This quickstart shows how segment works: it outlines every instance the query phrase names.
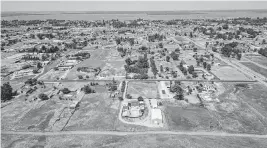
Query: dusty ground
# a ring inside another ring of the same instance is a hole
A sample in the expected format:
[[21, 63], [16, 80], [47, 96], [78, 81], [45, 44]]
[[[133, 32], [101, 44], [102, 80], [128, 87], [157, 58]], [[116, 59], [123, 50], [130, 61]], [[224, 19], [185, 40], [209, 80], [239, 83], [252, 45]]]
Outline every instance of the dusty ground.
[[265, 148], [267, 144], [266, 139], [247, 138], [231, 137], [222, 137], [200, 136], [188, 136], [166, 135], [146, 135], [124, 136], [115, 136], [109, 135], [105, 136], [97, 135], [77, 135], [55, 136], [31, 136], [5, 135], [1, 135], [1, 141], [2, 139], [1, 147], [6, 148], [30, 148], [43, 147], [72, 148], [76, 147], [83, 148], [108, 148], [112, 147], [121, 148], [129, 148], [133, 147], [152, 148], [157, 147], [174, 148], [172, 147], [181, 148], [189, 147], [192, 148], [197, 148], [201, 147], [210, 148], [230, 148]]
[[129, 82], [127, 92], [127, 94], [131, 94], [139, 96], [143, 96], [147, 98], [156, 98], [157, 96], [157, 86], [155, 82]]

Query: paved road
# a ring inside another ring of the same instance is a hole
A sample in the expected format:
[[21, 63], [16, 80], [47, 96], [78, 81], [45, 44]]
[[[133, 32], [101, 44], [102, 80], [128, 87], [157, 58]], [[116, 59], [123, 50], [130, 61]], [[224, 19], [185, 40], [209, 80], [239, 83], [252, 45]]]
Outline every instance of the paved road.
[[219, 132], [185, 132], [165, 131], [154, 131], [134, 132], [129, 132], [109, 131], [70, 131], [50, 132], [24, 132], [6, 131], [2, 131], [1, 134], [5, 134], [24, 135], [35, 135], [39, 136], [43, 135], [48, 136], [67, 135], [116, 135], [120, 136], [133, 135], [156, 135], [154, 134], [161, 135], [180, 135], [199, 136], [208, 136], [227, 137], [238, 137], [257, 138], [267, 138], [267, 135], [263, 135], [245, 134], [235, 134]]
[[[184, 81], [201, 82], [243, 82], [247, 83], [252, 82], [258, 82], [255, 80], [202, 80], [186, 79], [142, 79], [144, 80], [136, 79], [126, 79], [126, 81], [176, 81], [176, 80], [180, 81]], [[44, 83], [49, 83], [56, 82], [54, 83], [61, 82], [89, 82], [98, 81], [109, 82], [113, 80], [44, 80], [43, 79]]]

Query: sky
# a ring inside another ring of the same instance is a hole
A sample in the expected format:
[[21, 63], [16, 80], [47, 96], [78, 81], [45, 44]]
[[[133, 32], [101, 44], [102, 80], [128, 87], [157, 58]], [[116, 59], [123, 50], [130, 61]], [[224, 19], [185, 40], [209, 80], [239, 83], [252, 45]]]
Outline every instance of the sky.
[[1, 12], [12, 11], [172, 11], [195, 10], [230, 10], [251, 9], [267, 9], [267, 1], [207, 1], [150, 1], [1, 1]]

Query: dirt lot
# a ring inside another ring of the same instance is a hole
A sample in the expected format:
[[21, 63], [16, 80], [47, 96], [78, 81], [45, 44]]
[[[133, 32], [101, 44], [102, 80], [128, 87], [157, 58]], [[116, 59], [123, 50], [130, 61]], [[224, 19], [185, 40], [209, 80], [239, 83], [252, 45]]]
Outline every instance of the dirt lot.
[[118, 111], [119, 102], [118, 101], [114, 102], [112, 98], [110, 98], [108, 93], [103, 93], [101, 94], [97, 93], [95, 94], [85, 95], [79, 107], [75, 112], [66, 126], [64, 130], [114, 130], [114, 123], [117, 117]]
[[219, 79], [224, 80], [249, 80], [249, 77], [248, 77], [234, 68], [233, 68], [229, 66], [223, 66], [221, 67], [215, 68], [211, 68], [211, 72], [219, 78]]
[[254, 71], [266, 77], [267, 79], [267, 69], [262, 68], [250, 62], [239, 62], [242, 64]]
[[109, 147], [124, 148], [140, 147], [145, 148], [162, 147], [171, 148], [175, 147], [180, 148], [190, 147], [191, 148], [197, 148], [201, 147], [210, 148], [241, 148], [264, 148], [267, 144], [266, 139], [247, 138], [233, 137], [223, 137], [201, 136], [197, 136], [157, 135], [145, 135], [123, 136], [118, 136], [108, 135], [104, 136], [98, 135], [76, 135], [54, 136], [35, 136], [29, 135], [25, 136], [15, 135], [2, 135], [1, 138], [2, 142], [0, 147], [11, 148], [26, 148], [46, 147], [69, 148], [79, 147], [86, 148], [105, 148]]
[[154, 82], [129, 82], [128, 85], [127, 94], [142, 96], [146, 97], [147, 98], [156, 98], [158, 95], [157, 88], [157, 84]]

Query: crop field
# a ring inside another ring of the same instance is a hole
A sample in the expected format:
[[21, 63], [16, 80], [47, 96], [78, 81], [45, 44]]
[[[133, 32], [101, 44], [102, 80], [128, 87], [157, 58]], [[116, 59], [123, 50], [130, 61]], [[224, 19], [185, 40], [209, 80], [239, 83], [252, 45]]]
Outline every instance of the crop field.
[[267, 66], [267, 58], [262, 56], [247, 56], [245, 57], [249, 59], [254, 62], [255, 62], [264, 66]]
[[190, 147], [194, 148], [198, 147], [213, 148], [224, 148], [228, 147], [235, 148], [264, 148], [267, 144], [266, 139], [249, 138], [235, 137], [225, 137], [203, 136], [197, 136], [175, 135], [136, 135], [126, 136], [104, 135], [66, 135], [48, 136], [18, 135], [11, 135], [3, 134], [1, 137], [2, 142], [1, 147], [9, 148], [13, 147], [17, 148], [42, 147], [57, 147], [62, 148], [73, 147], [71, 148], [78, 147], [94, 148], [99, 147], [114, 147], [123, 148], [140, 147], [144, 148], [159, 147]]
[[254, 71], [266, 77], [267, 79], [267, 69], [262, 68], [250, 62], [239, 62], [242, 64]]
[[222, 66], [224, 67], [212, 68], [211, 67], [211, 72], [215, 75], [220, 79], [223, 80], [249, 80], [249, 77], [248, 77], [234, 68], [233, 68], [229, 66]]
[[203, 130], [213, 130], [217, 128], [218, 126], [218, 122], [209, 115], [209, 111], [203, 108], [195, 107], [191, 107], [185, 108], [174, 106], [166, 106], [165, 111], [168, 125], [170, 130], [188, 131]]
[[114, 124], [117, 117], [118, 112], [119, 102], [117, 101], [114, 102], [112, 98], [109, 97], [109, 94], [105, 93], [101, 94], [98, 93], [94, 94], [85, 95], [83, 99], [79, 104], [79, 108], [75, 111], [70, 120], [64, 129], [65, 130], [113, 130], [114, 128]]
[[155, 82], [130, 82], [128, 83], [127, 94], [136, 95], [137, 95], [148, 98], [156, 98], [158, 96], [157, 85]]

